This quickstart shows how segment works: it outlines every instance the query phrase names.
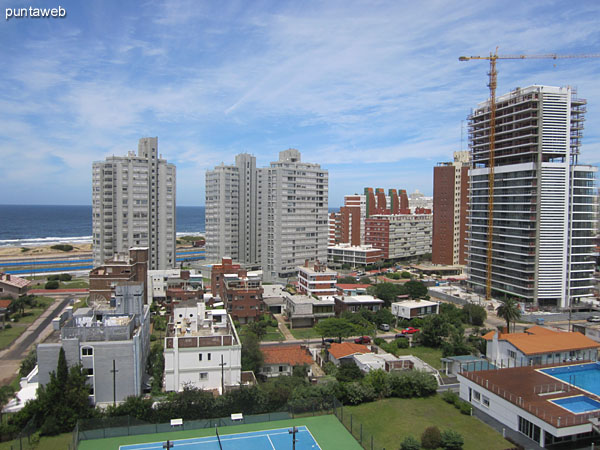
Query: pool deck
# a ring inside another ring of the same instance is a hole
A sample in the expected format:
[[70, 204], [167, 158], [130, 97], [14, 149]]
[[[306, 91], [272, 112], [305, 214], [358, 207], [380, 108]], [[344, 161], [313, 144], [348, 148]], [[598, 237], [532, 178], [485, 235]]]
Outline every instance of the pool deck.
[[[589, 418], [600, 417], [600, 411], [576, 414], [550, 402], [551, 400], [579, 395], [584, 395], [600, 402], [600, 397], [554, 378], [539, 371], [540, 368], [544, 368], [574, 365], [571, 361], [570, 363], [554, 364], [542, 366], [507, 368], [503, 369], [462, 373], [461, 375], [495, 394], [525, 410], [548, 423], [558, 428], [589, 423]], [[564, 388], [562, 392], [554, 392], [553, 386]], [[591, 361], [581, 361], [582, 365]]]

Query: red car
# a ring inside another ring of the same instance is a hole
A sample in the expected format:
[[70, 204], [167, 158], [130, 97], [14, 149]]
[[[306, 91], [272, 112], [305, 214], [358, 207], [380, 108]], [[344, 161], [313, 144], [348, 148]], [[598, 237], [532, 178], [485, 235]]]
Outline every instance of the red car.
[[400, 332], [403, 334], [412, 334], [416, 333], [420, 331], [420, 329], [412, 327], [409, 327], [404, 329]]
[[368, 344], [371, 342], [371, 338], [368, 336], [362, 336], [355, 339], [355, 343], [360, 344]]

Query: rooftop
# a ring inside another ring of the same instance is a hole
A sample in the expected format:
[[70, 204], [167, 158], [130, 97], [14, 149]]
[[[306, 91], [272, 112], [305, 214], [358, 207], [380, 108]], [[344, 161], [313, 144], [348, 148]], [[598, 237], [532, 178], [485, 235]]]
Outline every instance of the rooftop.
[[13, 275], [2, 273], [0, 273], [0, 283], [9, 285], [18, 288], [22, 288], [27, 286], [31, 283], [29, 280]]
[[438, 305], [438, 302], [431, 301], [425, 300], [406, 300], [408, 301], [395, 302], [392, 304], [397, 304], [404, 307], [413, 308], [424, 307]]
[[368, 303], [383, 304], [384, 301], [373, 296], [369, 295], [360, 295], [358, 296], [334, 296], [335, 299], [344, 303]]
[[280, 346], [272, 346], [260, 348], [263, 355], [265, 364], [288, 364], [292, 366], [303, 365], [305, 364], [310, 365], [314, 362], [307, 350], [298, 345], [293, 346], [285, 345]]
[[329, 353], [337, 359], [338, 359], [355, 354], [371, 353], [371, 350], [365, 345], [353, 343], [345, 342], [343, 343], [332, 343], [329, 349]]
[[555, 331], [539, 326], [534, 326], [522, 333], [515, 333], [503, 334], [495, 331], [491, 331], [482, 337], [488, 341], [493, 339], [495, 332], [499, 334], [498, 339], [507, 341], [526, 355], [532, 355], [548, 353], [599, 348], [600, 344], [585, 336], [578, 332], [563, 332]]
[[337, 283], [336, 286], [339, 289], [345, 290], [366, 289], [372, 285], [368, 284], [343, 284]]

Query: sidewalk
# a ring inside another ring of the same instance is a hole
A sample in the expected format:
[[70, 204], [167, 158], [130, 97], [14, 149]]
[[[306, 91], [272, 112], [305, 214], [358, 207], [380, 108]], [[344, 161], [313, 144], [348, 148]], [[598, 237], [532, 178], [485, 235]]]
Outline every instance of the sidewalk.
[[278, 323], [278, 328], [285, 338], [286, 341], [296, 341], [296, 339], [291, 333], [287, 327], [284, 320], [282, 315], [280, 314], [273, 314], [276, 319]]

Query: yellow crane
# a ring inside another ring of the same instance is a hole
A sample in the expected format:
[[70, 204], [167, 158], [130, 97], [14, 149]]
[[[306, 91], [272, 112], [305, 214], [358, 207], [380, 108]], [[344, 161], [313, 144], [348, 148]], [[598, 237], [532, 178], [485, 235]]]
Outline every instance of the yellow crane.
[[481, 60], [488, 60], [490, 64], [489, 78], [490, 102], [490, 121], [489, 144], [489, 165], [488, 188], [488, 225], [487, 258], [486, 267], [487, 271], [486, 280], [486, 299], [491, 300], [492, 261], [493, 243], [492, 239], [493, 231], [494, 189], [494, 162], [495, 144], [496, 94], [497, 80], [496, 61], [500, 59], [560, 59], [583, 58], [599, 58], [600, 54], [556, 55], [558, 54], [532, 55], [498, 55], [498, 46], [493, 54], [491, 51], [489, 56], [460, 56], [458, 61]]

